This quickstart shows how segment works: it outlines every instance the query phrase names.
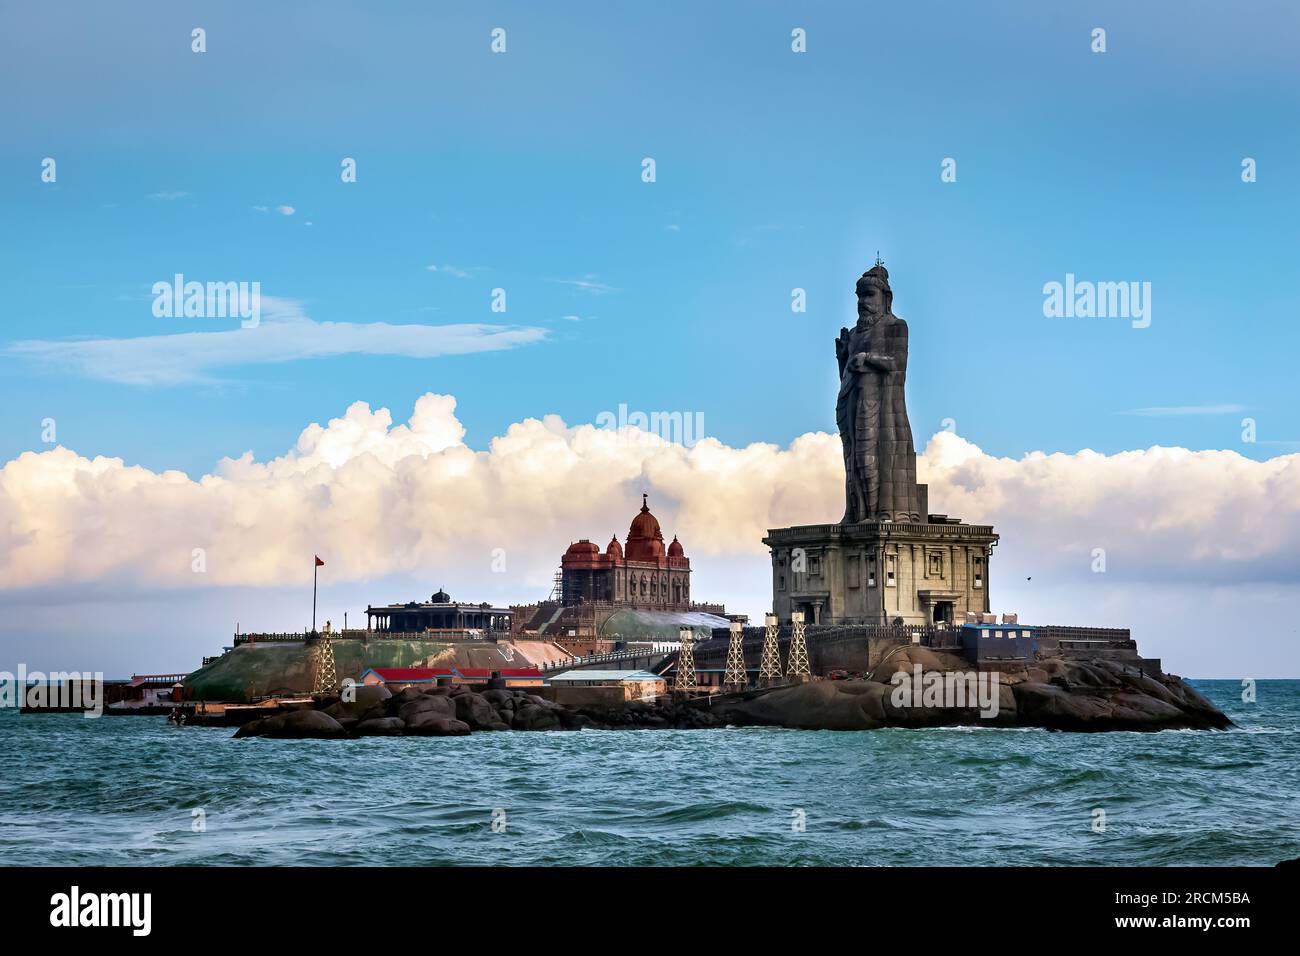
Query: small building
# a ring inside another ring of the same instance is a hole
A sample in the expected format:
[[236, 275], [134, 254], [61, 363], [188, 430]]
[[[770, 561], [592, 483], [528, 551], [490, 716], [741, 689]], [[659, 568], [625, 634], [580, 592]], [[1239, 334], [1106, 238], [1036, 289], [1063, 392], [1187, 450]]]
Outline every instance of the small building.
[[440, 668], [369, 668], [361, 676], [360, 683], [366, 685], [385, 684], [393, 693], [409, 687], [427, 688], [439, 685], [485, 687], [494, 679], [499, 678], [507, 688], [522, 687], [541, 687], [544, 680], [542, 673], [535, 668], [497, 669], [479, 668], [461, 668], [454, 665]]
[[960, 629], [964, 654], [973, 663], [998, 660], [1009, 661], [1031, 661], [1035, 659], [1038, 651], [1038, 629], [1033, 626], [1014, 624], [979, 623], [962, 625]]
[[619, 707], [630, 701], [652, 701], [668, 692], [665, 677], [641, 670], [617, 670], [577, 669], [552, 676], [549, 680], [556, 703], [572, 706], [602, 706]]
[[430, 601], [381, 606], [368, 606], [366, 610], [368, 631], [384, 634], [411, 634], [430, 639], [459, 640], [483, 638], [509, 637], [512, 627], [513, 610], [506, 608], [493, 607], [490, 603], [471, 604], [452, 601], [448, 593], [441, 589], [432, 595]]

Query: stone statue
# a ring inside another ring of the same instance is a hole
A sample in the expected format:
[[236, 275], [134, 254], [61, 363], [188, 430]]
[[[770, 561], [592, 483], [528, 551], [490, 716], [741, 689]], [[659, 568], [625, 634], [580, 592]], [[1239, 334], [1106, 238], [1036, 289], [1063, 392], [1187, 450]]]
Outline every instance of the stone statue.
[[925, 521], [916, 476], [915, 450], [907, 414], [904, 394], [908, 349], [907, 323], [892, 314], [892, 294], [886, 269], [878, 257], [876, 264], [857, 281], [858, 321], [852, 330], [842, 329], [835, 348], [842, 382], [837, 399], [837, 422], [842, 441], [846, 474], [846, 508], [842, 524], [886, 520], [905, 522]]

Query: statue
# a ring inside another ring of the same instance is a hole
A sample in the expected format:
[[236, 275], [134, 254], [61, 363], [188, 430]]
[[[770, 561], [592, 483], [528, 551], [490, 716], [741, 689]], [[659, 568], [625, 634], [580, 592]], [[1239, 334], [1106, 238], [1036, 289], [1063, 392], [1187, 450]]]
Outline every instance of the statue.
[[842, 524], [887, 520], [903, 522], [925, 521], [916, 476], [915, 451], [906, 409], [904, 392], [908, 349], [907, 323], [892, 314], [892, 292], [883, 263], [878, 257], [876, 264], [857, 281], [858, 321], [852, 330], [843, 328], [835, 345], [841, 380], [836, 409], [846, 468], [846, 508]]

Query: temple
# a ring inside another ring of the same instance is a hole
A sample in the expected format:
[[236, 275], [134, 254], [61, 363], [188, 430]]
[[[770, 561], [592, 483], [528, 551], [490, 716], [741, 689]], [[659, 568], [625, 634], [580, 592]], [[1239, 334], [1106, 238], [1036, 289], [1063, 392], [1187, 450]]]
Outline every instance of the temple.
[[478, 604], [453, 602], [447, 592], [441, 589], [432, 595], [429, 602], [410, 602], [403, 604], [366, 607], [367, 630], [388, 633], [401, 633], [460, 639], [465, 636], [480, 636], [509, 635], [512, 629], [512, 610], [494, 607], [487, 603]]
[[648, 508], [648, 496], [643, 495], [643, 505], [631, 524], [624, 547], [614, 535], [603, 552], [587, 538], [570, 545], [561, 560], [562, 603], [567, 606], [585, 603], [604, 603], [658, 610], [688, 610], [690, 606], [690, 562], [676, 536], [666, 548], [659, 523]]
[[659, 522], [649, 508], [646, 494], [641, 507], [631, 522], [624, 544], [614, 535], [604, 550], [586, 537], [570, 544], [561, 559], [556, 589], [549, 601], [514, 608], [521, 635], [547, 637], [579, 654], [602, 653], [629, 641], [676, 640], [681, 627], [697, 628], [703, 633], [728, 624], [723, 605], [692, 602], [690, 561], [676, 536], [666, 544]]
[[927, 486], [917, 483], [915, 453], [904, 397], [908, 351], [907, 324], [892, 313], [892, 291], [884, 264], [879, 261], [857, 281], [858, 321], [852, 330], [842, 329], [835, 346], [841, 381], [836, 412], [845, 459], [845, 514], [840, 523], [772, 529], [763, 540], [772, 552], [773, 613], [784, 622], [796, 611], [813, 624], [949, 624], [966, 620], [965, 614], [989, 612], [989, 561], [998, 537], [991, 526], [966, 524], [944, 514], [929, 514]]

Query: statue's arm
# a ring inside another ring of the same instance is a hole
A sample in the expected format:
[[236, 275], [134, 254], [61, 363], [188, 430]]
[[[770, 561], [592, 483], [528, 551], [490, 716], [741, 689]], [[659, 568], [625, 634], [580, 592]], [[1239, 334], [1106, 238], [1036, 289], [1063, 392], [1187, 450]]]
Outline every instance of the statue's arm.
[[895, 326], [887, 340], [889, 352], [862, 352], [855, 356], [856, 364], [863, 370], [868, 366], [884, 371], [902, 371], [906, 369], [908, 341], [907, 325], [900, 319], [896, 321]]
[[835, 343], [837, 361], [841, 377], [843, 376], [848, 358], [848, 344], [849, 332], [847, 328], [842, 328], [840, 334]]

